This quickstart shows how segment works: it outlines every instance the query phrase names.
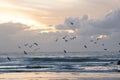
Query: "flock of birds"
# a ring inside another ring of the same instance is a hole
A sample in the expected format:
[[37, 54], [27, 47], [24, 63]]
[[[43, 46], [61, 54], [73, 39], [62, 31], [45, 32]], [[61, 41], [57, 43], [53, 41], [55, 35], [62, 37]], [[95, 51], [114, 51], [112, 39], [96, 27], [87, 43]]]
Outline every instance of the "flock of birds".
[[[70, 40], [75, 40], [77, 37], [76, 36], [70, 37], [67, 35], [65, 36], [63, 36], [62, 39], [66, 42], [68, 42]], [[90, 40], [91, 43], [96, 44], [97, 44], [100, 39], [101, 41], [101, 38], [97, 38], [96, 40]], [[84, 48], [88, 48], [88, 46], [84, 44], [83, 46]], [[103, 48], [104, 51], [108, 51], [108, 49], [107, 48]], [[106, 45], [103, 43], [100, 45], [104, 47]], [[58, 38], [54, 41], [58, 42], [59, 39]], [[66, 49], [65, 51], [64, 49], [64, 53], [67, 53]], [[120, 43], [117, 44], [120, 46]], [[117, 51], [120, 53], [120, 50]], [[69, 38], [68, 39], [68, 37], [69, 37]]]
[[[33, 50], [36, 51], [40, 49], [38, 46], [39, 46], [39, 44], [35, 42], [31, 44], [27, 43], [25, 43], [24, 46], [25, 47], [31, 48], [36, 46], [38, 47]], [[24, 50], [23, 53], [26, 55], [28, 55], [28, 52]], [[11, 61], [11, 58], [7, 56], [7, 60]], [[22, 49], [22, 47], [20, 46], [17, 47], [20, 49]]]
[[[36, 42], [35, 42], [31, 44], [27, 43], [24, 44], [24, 47], [27, 47], [31, 49], [32, 48], [36, 46], [37, 47], [33, 50], [36, 51], [40, 49], [40, 48], [38, 43]], [[66, 36], [62, 36], [64, 37], [60, 38], [66, 42], [71, 41], [69, 40], [74, 40], [78, 37], [74, 36], [71, 37], [67, 35]], [[97, 40], [90, 40], [91, 43], [97, 44], [100, 39], [100, 38], [95, 39]], [[28, 52], [25, 50], [23, 50], [23, 53], [26, 55], [28, 55]], [[83, 48], [87, 49], [89, 47], [87, 45], [83, 45]], [[56, 37], [55, 42], [57, 42], [61, 39], [57, 38]], [[64, 53], [68, 53], [68, 51], [64, 49], [63, 52]], [[6, 58], [10, 61], [11, 61], [11, 58], [9, 57]], [[105, 48], [102, 50], [106, 51], [109, 49]], [[17, 47], [20, 49], [22, 49], [22, 47], [20, 46]], [[100, 45], [105, 46], [105, 44], [103, 43]], [[120, 61], [118, 61], [119, 66], [120, 65]], [[120, 43], [117, 44], [120, 46]], [[118, 52], [120, 53], [120, 49]]]
[[[25, 47], [31, 48], [35, 46], [37, 46], [37, 48], [34, 49], [35, 52], [36, 50], [40, 49], [39, 46], [38, 48], [39, 44], [35, 42], [31, 44], [27, 43], [24, 44]], [[28, 52], [24, 50], [25, 51], [23, 51], [25, 55], [28, 55]], [[17, 47], [20, 49], [23, 47], [19, 46]]]

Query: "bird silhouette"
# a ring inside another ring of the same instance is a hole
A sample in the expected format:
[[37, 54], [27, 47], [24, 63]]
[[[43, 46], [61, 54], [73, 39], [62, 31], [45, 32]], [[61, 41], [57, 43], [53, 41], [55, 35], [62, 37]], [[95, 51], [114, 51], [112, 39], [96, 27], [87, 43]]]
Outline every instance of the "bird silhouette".
[[66, 49], [65, 51], [64, 49], [64, 53], [67, 53]]
[[19, 49], [22, 47], [18, 46]]
[[117, 65], [120, 65], [120, 59], [117, 63]]
[[68, 40], [65, 40], [65, 42], [68, 42]]
[[71, 38], [69, 39], [72, 40], [76, 39], [76, 36], [75, 36]]
[[71, 25], [74, 25], [73, 21], [72, 23], [71, 21]]
[[24, 53], [26, 56], [28, 54], [25, 50]]
[[90, 42], [93, 42], [93, 40], [90, 40]]
[[100, 40], [100, 38], [97, 38], [97, 40]]
[[55, 41], [56, 43], [58, 41], [58, 37]]
[[34, 45], [38, 46], [38, 43], [34, 43]]
[[106, 51], [108, 49], [105, 48], [104, 50]]
[[63, 39], [64, 39], [68, 36], [67, 35], [62, 38]]
[[118, 52], [120, 53], [120, 49]]
[[86, 44], [85, 46], [84, 44], [84, 48], [87, 48]]
[[6, 58], [10, 61], [12, 60], [8, 57]]
[[25, 44], [24, 45], [24, 46], [28, 46], [28, 43], [27, 43]]
[[120, 43], [119, 44], [120, 46]]
[[97, 44], [97, 42], [94, 42], [94, 44]]

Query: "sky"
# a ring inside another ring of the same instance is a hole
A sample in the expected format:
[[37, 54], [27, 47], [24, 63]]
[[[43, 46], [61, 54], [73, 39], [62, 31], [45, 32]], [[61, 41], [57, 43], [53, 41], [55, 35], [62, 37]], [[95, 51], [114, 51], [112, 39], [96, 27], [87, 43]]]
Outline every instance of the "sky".
[[[119, 45], [120, 39], [119, 40], [120, 35], [120, 31], [119, 33], [120, 27], [120, 0], [0, 0], [0, 37], [1, 35], [0, 42], [0, 51], [1, 53], [8, 52], [21, 52], [25, 50], [31, 52], [37, 51], [44, 52], [61, 51], [61, 53], [64, 49], [70, 52], [89, 51], [102, 51], [106, 48], [110, 51], [119, 51], [120, 47]], [[26, 47], [25, 44], [34, 45], [32, 48]], [[40, 46], [35, 46], [34, 43], [38, 43], [39, 45]], [[67, 41], [66, 41], [62, 38], [66, 36]], [[83, 46], [87, 44], [87, 49]], [[70, 40], [74, 37], [76, 37], [74, 40]], [[93, 42], [89, 41], [93, 40]], [[93, 43], [97, 42], [97, 44]], [[104, 46], [101, 45], [104, 44]]]

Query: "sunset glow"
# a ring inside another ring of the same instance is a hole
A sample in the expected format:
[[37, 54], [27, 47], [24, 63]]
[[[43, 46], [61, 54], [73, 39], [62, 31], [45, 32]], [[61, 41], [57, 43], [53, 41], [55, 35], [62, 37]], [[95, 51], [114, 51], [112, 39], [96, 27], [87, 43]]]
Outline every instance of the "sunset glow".
[[16, 13], [17, 14], [13, 13], [14, 14], [10, 13], [0, 13], [0, 23], [4, 23], [11, 22], [16, 23], [20, 23], [31, 27], [30, 30], [40, 29], [45, 28], [46, 28], [46, 25], [41, 23], [41, 22], [34, 20], [28, 17], [23, 14], [18, 13], [20, 14]]
[[38, 25], [40, 24], [34, 21], [29, 19], [24, 19], [26, 18], [22, 17], [12, 15], [8, 15], [6, 16], [1, 16], [0, 19], [1, 23], [7, 22], [20, 23], [28, 25]]
[[103, 39], [109, 37], [106, 35], [100, 35], [96, 38], [99, 39]]
[[[28, 46], [26, 49], [23, 43], [36, 42], [40, 43], [40, 50], [41, 52], [48, 51], [61, 51], [68, 50], [68, 52], [72, 52], [72, 51], [76, 52], [82, 50], [86, 50], [90, 51], [95, 50], [101, 50], [106, 51], [114, 49], [112, 50], [116, 50], [120, 52], [119, 48], [114, 48], [116, 46], [110, 46], [109, 44], [113, 45], [111, 41], [114, 41], [120, 43], [119, 37], [120, 35], [119, 31], [120, 29], [120, 0], [68, 0], [0, 0], [0, 34], [1, 38], [0, 40], [1, 44], [0, 48], [0, 52], [13, 51], [21, 51], [18, 47], [18, 45], [24, 46], [23, 49], [27, 50], [30, 52], [34, 51], [33, 50], [28, 48]], [[95, 47], [99, 45], [99, 41], [101, 43], [107, 44], [101, 47], [103, 47], [104, 48], [99, 47]], [[88, 40], [92, 40], [91, 42], [95, 43], [95, 45], [91, 45]], [[85, 44], [87, 47], [82, 46], [81, 43]], [[63, 37], [67, 36], [66, 39]], [[20, 44], [22, 43], [23, 45]]]
[[[98, 18], [102, 16], [107, 12], [110, 10], [111, 10], [116, 7], [113, 7], [109, 6], [109, 3], [110, 5], [112, 1], [110, 0], [108, 4], [108, 6], [104, 7], [104, 9], [100, 9], [103, 7], [103, 4], [101, 8], [101, 5], [97, 5], [99, 10], [98, 12], [97, 12], [91, 8], [94, 7], [96, 7], [95, 3], [98, 3], [98, 1], [95, 1], [93, 0], [92, 3], [90, 1], [82, 0], [53, 0], [51, 1], [47, 0], [43, 1], [37, 0], [38, 1], [30, 0], [1, 0], [0, 3], [0, 11], [1, 9], [0, 18], [0, 23], [10, 22], [19, 23], [25, 24], [29, 26], [35, 26], [30, 29], [41, 29], [39, 28], [47, 29], [45, 28], [49, 29], [49, 26], [45, 26], [48, 25], [58, 25], [59, 23], [63, 23], [64, 19], [70, 16], [75, 17], [81, 17], [86, 14], [89, 14], [92, 19], [93, 18], [95, 17]], [[118, 3], [118, 2], [119, 1], [115, 0], [117, 6]], [[105, 3], [105, 1], [101, 1], [101, 3]], [[87, 4], [90, 2], [92, 4]], [[46, 31], [48, 32], [52, 31], [51, 29], [50, 31]], [[72, 31], [67, 31], [70, 32]], [[89, 9], [88, 7], [89, 5]], [[94, 15], [93, 13], [94, 11]], [[58, 3], [60, 4], [57, 4]], [[83, 8], [85, 9], [82, 9]], [[89, 10], [89, 13], [88, 12]], [[38, 27], [35, 27], [36, 26]]]

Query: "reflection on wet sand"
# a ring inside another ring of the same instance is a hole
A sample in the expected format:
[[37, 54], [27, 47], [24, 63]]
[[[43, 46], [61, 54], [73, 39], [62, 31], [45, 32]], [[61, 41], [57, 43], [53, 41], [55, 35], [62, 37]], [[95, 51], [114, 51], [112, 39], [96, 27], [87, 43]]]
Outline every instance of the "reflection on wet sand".
[[120, 80], [120, 74], [118, 73], [89, 73], [81, 72], [83, 73], [77, 72], [23, 72], [21, 73], [1, 73], [0, 76], [0, 80]]

